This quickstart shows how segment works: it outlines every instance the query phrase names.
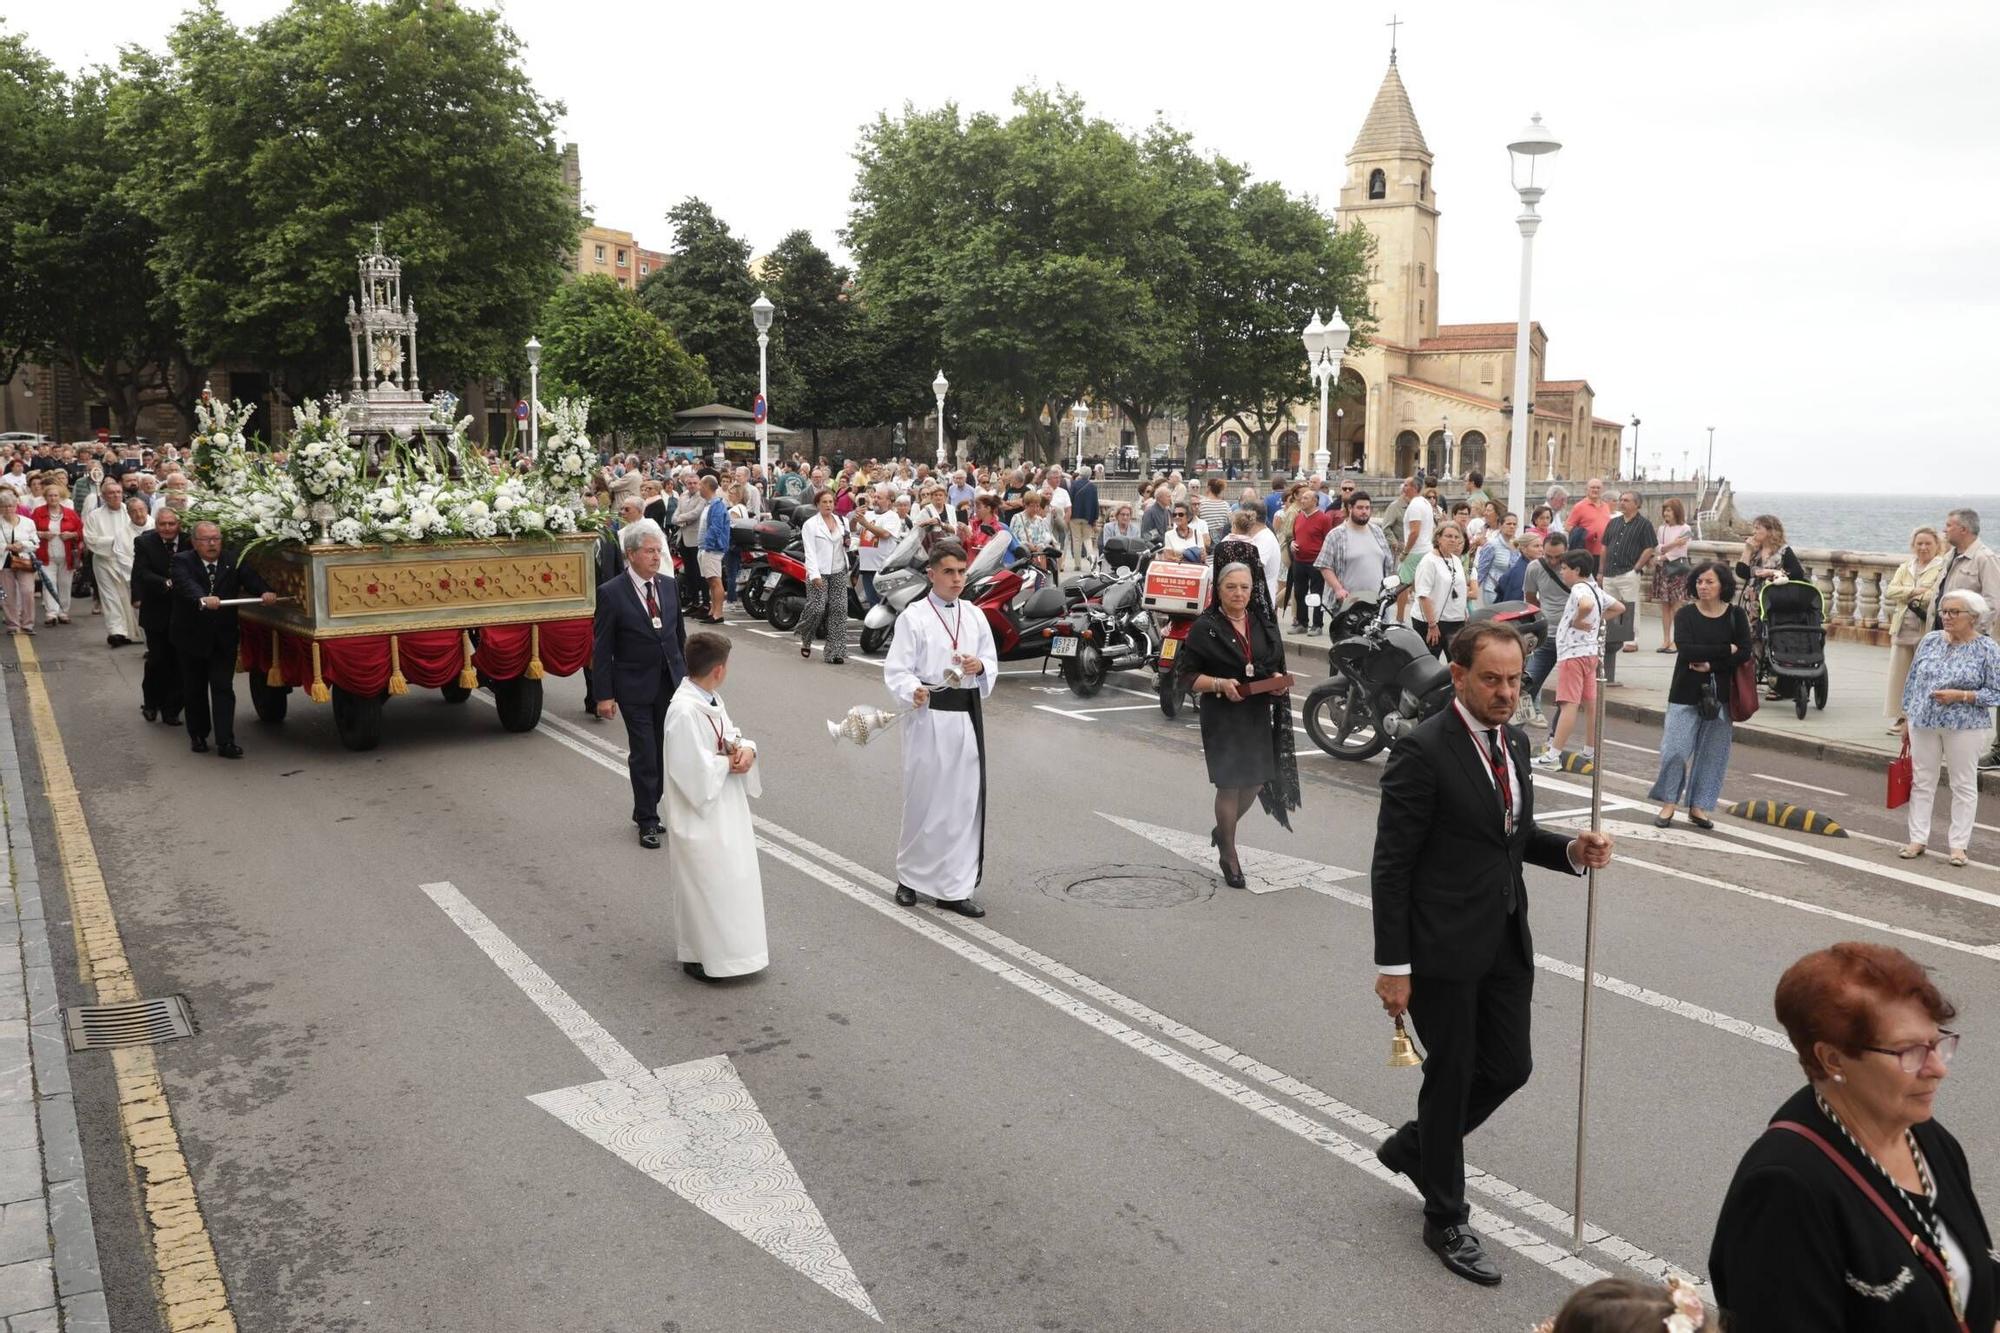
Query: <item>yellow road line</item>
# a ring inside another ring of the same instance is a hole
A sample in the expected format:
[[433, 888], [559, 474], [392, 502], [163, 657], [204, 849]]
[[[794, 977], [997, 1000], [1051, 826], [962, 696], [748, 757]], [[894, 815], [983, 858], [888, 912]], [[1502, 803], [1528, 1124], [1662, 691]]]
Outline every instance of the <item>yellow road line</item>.
[[[140, 1046], [112, 1050], [122, 1134], [145, 1210], [156, 1292], [170, 1333], [233, 1333], [237, 1329], [213, 1244], [207, 1231], [152, 1047]], [[99, 1004], [140, 999], [32, 640], [17, 635], [16, 643], [33, 730], [72, 910], [80, 974]]]

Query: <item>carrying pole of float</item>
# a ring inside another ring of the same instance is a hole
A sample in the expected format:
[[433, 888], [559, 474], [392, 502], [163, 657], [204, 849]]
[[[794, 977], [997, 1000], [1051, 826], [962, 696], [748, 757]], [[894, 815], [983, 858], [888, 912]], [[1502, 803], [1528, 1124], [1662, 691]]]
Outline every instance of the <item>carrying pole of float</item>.
[[[1574, 1178], [1572, 1254], [1581, 1253], [1585, 1242], [1584, 1208], [1588, 1102], [1593, 1009], [1596, 973], [1595, 964], [1598, 870], [1593, 867], [1587, 869], [1585, 940], [1583, 968], [1585, 986], [1582, 999]], [[1596, 666], [1597, 686], [1592, 704], [1592, 726], [1590, 734], [1595, 741], [1591, 778], [1590, 827], [1593, 832], [1602, 831], [1602, 785], [1604, 737], [1605, 654], [1608, 642], [1608, 631], [1600, 599], [1597, 633], [1598, 651]]]

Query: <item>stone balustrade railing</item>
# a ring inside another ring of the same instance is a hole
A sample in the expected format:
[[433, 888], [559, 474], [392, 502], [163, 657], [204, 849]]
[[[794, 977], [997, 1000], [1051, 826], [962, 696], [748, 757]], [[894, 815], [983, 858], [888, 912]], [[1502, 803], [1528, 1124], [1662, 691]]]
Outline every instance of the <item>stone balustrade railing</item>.
[[[1823, 597], [1830, 634], [1843, 639], [1885, 645], [1891, 641], [1890, 608], [1882, 596], [1894, 571], [1906, 559], [1905, 555], [1794, 547], [1794, 552]], [[1691, 555], [1696, 564], [1713, 558], [1734, 565], [1742, 555], [1741, 542], [1692, 542]]]

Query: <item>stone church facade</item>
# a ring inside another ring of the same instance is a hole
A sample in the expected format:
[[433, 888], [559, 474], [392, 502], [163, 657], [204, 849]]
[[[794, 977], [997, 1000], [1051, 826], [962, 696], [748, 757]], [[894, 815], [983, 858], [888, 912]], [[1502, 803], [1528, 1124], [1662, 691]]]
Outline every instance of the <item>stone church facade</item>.
[[[1340, 227], [1362, 226], [1376, 243], [1367, 286], [1377, 325], [1367, 347], [1349, 351], [1329, 410], [1328, 447], [1333, 467], [1358, 464], [1366, 473], [1408, 475], [1420, 466], [1433, 473], [1445, 469], [1447, 430], [1454, 441], [1449, 462], [1457, 475], [1478, 467], [1495, 479], [1507, 472], [1517, 323], [1441, 324], [1437, 255], [1440, 217], [1433, 160], [1393, 58], [1348, 156], [1336, 216]], [[1546, 380], [1547, 335], [1537, 321], [1529, 331], [1533, 427], [1529, 456], [1530, 481], [1618, 473], [1623, 427], [1593, 414], [1594, 392], [1586, 379]], [[1317, 400], [1292, 407], [1293, 427], [1281, 427], [1274, 438], [1273, 459], [1286, 468], [1311, 467], [1318, 436]], [[1227, 456], [1232, 440], [1218, 431], [1216, 453]]]

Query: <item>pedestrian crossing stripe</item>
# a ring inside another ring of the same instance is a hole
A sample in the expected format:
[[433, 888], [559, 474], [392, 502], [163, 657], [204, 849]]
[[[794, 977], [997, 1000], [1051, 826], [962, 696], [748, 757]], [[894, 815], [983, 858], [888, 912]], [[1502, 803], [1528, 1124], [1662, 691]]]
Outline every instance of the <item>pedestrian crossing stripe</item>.
[[1847, 832], [1837, 821], [1822, 813], [1792, 804], [1763, 799], [1732, 804], [1727, 810], [1730, 815], [1753, 822], [1832, 837], [1848, 837]]

